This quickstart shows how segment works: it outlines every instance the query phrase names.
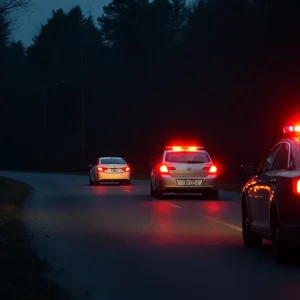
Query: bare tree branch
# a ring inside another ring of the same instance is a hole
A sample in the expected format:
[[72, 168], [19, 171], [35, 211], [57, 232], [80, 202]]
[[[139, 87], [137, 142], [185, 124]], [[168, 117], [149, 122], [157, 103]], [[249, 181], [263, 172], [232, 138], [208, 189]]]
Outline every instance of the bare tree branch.
[[16, 10], [20, 9], [26, 11], [31, 7], [32, 3], [32, 1], [30, 0], [0, 0], [0, 14], [5, 14], [13, 10]]
[[8, 41], [10, 37], [11, 32], [10, 29], [11, 22], [8, 21], [5, 17], [0, 15], [0, 47], [6, 44]]

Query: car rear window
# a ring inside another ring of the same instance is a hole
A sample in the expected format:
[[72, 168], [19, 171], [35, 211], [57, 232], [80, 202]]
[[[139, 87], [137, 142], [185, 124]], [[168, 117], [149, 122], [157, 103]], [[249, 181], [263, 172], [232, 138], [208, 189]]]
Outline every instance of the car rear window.
[[126, 164], [125, 160], [121, 158], [104, 158], [106, 159], [101, 159], [101, 164]]
[[168, 153], [167, 151], [165, 158], [165, 162], [178, 163], [206, 163], [211, 161], [207, 153], [208, 152], [203, 151], [195, 152], [175, 152], [169, 151]]

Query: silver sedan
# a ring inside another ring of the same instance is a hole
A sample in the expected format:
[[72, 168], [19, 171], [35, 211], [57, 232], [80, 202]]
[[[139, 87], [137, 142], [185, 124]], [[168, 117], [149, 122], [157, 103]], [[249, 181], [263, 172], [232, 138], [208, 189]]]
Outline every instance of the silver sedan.
[[219, 191], [216, 185], [218, 171], [207, 151], [205, 151], [203, 147], [191, 146], [167, 146], [161, 156], [161, 158], [155, 165], [151, 172], [151, 195], [157, 198], [162, 197], [164, 193], [200, 193], [208, 196], [213, 199], [217, 199], [219, 195]]
[[99, 157], [93, 165], [89, 165], [90, 169], [90, 185], [97, 185], [104, 182], [118, 182], [119, 184], [123, 184], [130, 185], [131, 179], [131, 174], [129, 166], [123, 158], [119, 157]]

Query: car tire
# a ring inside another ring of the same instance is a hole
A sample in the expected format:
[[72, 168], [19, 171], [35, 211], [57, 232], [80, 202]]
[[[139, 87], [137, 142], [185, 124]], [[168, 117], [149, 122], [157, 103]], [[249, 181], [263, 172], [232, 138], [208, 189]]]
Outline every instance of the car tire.
[[131, 181], [129, 180], [125, 180], [124, 184], [128, 186], [132, 185], [131, 184]]
[[250, 248], [258, 248], [262, 246], [263, 239], [257, 234], [251, 230], [249, 222], [247, 205], [246, 204], [245, 200], [243, 198], [242, 203], [242, 233], [243, 243], [245, 247]]
[[285, 244], [284, 242], [284, 238], [282, 228], [281, 230], [277, 212], [277, 209], [274, 205], [272, 209], [271, 207], [271, 214], [270, 212], [271, 218], [272, 237], [273, 257], [275, 261], [275, 262], [279, 264], [283, 264], [287, 262], [288, 256], [288, 249]]
[[93, 185], [96, 186], [98, 185], [98, 182], [96, 181], [96, 177], [94, 172], [94, 178]]
[[214, 200], [218, 200], [219, 198], [219, 189], [212, 189], [209, 194], [209, 198]]
[[91, 176], [90, 178], [90, 185], [93, 185], [93, 181], [91, 180]]
[[152, 181], [150, 183], [150, 196], [153, 197], [154, 197], [154, 191]]
[[154, 197], [157, 199], [161, 199], [163, 197], [163, 193], [160, 191], [159, 190], [157, 187], [157, 184], [155, 184]]

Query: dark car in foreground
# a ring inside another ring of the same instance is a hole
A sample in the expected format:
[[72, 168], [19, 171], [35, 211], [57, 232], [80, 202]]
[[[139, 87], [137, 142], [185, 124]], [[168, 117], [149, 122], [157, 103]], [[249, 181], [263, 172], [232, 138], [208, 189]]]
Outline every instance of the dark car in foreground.
[[285, 126], [283, 129], [283, 138], [275, 144], [257, 170], [254, 165], [241, 165], [242, 172], [250, 177], [242, 191], [242, 220], [243, 242], [246, 247], [252, 248], [261, 246], [264, 238], [273, 242], [273, 254], [276, 262], [281, 263], [285, 262], [290, 250], [300, 245], [300, 142], [300, 126]]

